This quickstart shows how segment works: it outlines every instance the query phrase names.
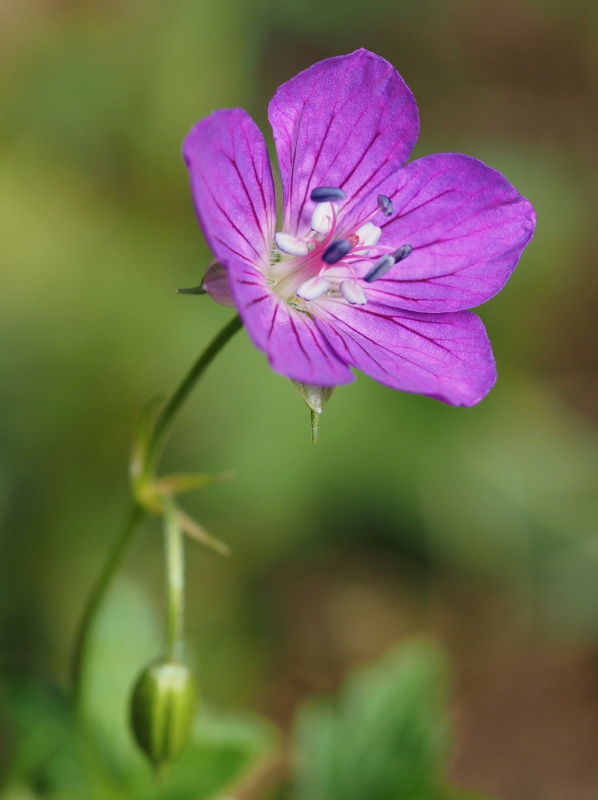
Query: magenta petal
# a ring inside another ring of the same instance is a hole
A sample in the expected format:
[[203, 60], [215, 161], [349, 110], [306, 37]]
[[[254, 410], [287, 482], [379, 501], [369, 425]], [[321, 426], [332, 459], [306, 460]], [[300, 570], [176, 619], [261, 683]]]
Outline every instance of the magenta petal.
[[185, 139], [183, 153], [189, 171], [196, 212], [206, 239], [216, 258], [226, 267], [231, 256], [262, 268], [269, 263], [275, 228], [276, 214], [272, 173], [264, 138], [250, 116], [239, 108], [217, 111], [197, 123]]
[[340, 216], [346, 218], [353, 204], [362, 200], [365, 192], [372, 193], [374, 203], [369, 211], [375, 210], [375, 188], [404, 163], [417, 140], [418, 130], [417, 106], [411, 92], [392, 65], [382, 58], [365, 50], [359, 50], [349, 55], [331, 58], [315, 64], [279, 88], [269, 105], [269, 118], [272, 125], [279, 160], [284, 199], [284, 231], [297, 236], [308, 229], [314, 204], [310, 199], [311, 189], [324, 186], [342, 188], [349, 198], [342, 208]]
[[322, 305], [317, 321], [319, 327], [341, 358], [383, 384], [403, 391], [423, 394], [453, 405], [471, 406], [480, 401], [492, 387], [496, 378], [495, 365], [489, 341], [481, 320], [471, 312], [440, 314], [420, 314], [399, 310], [377, 303], [369, 302], [366, 306], [355, 308], [341, 302], [330, 301]]
[[246, 266], [240, 260], [230, 259], [228, 266], [228, 274], [236, 306], [254, 345], [265, 352], [273, 369], [283, 375], [299, 382], [321, 386], [333, 386], [351, 382], [355, 378], [347, 365], [341, 361], [308, 315], [295, 310], [273, 294], [263, 275], [254, 268]]
[[377, 300], [404, 308], [427, 312], [457, 311], [474, 307], [486, 301], [502, 288], [516, 265], [524, 248], [532, 237], [535, 225], [535, 214], [529, 202], [498, 172], [478, 160], [460, 154], [437, 154], [418, 159], [397, 173], [394, 191], [390, 192], [395, 211], [394, 216], [384, 223], [382, 241], [398, 247], [404, 244], [412, 244], [413, 250], [410, 256], [391, 270], [384, 278], [374, 283], [367, 295]]

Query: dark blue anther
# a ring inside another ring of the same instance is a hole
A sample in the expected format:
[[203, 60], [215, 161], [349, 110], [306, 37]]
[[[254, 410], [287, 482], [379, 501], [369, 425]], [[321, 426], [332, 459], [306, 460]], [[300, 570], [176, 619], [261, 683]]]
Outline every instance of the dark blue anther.
[[319, 187], [314, 189], [313, 189], [310, 195], [311, 200], [318, 203], [322, 202], [341, 201], [347, 197], [345, 193], [341, 188], [327, 187]]
[[381, 257], [374, 265], [370, 271], [365, 275], [364, 280], [366, 282], [371, 283], [377, 280], [387, 273], [394, 265], [395, 263], [394, 255], [389, 254]]
[[322, 260], [331, 266], [341, 260], [344, 256], [348, 254], [351, 248], [350, 240], [341, 238], [333, 242], [327, 247], [322, 255]]
[[365, 282], [371, 283], [382, 277], [397, 263], [407, 258], [411, 253], [413, 249], [411, 245], [405, 244], [395, 251], [394, 253], [383, 256], [376, 262], [372, 268], [364, 277]]
[[388, 217], [392, 215], [394, 211], [392, 203], [390, 199], [386, 196], [380, 193], [377, 198], [378, 207], [384, 215]]
[[410, 244], [405, 244], [392, 254], [394, 259], [394, 263], [397, 263], [407, 258], [411, 253], [413, 249]]

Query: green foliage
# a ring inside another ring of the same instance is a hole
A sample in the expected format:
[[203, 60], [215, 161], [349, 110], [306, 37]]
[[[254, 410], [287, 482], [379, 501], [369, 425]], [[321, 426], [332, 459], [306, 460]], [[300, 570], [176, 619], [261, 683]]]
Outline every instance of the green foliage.
[[54, 797], [63, 797], [69, 786], [76, 786], [84, 783], [84, 772], [77, 748], [72, 717], [66, 698], [53, 687], [41, 684], [25, 677], [12, 675], [3, 675], [0, 682], [0, 791], [3, 797], [8, 797], [20, 787], [23, 791], [23, 797], [27, 797], [26, 789], [31, 791], [31, 797], [41, 794]]
[[[336, 701], [310, 701], [299, 713], [294, 736], [296, 772], [291, 796], [298, 800], [485, 800], [479, 795], [448, 789], [445, 780], [448, 728], [445, 698], [445, 663], [439, 648], [421, 641], [394, 650], [379, 663], [352, 676]], [[202, 800], [222, 795], [248, 771], [274, 753], [279, 744], [271, 726], [256, 717], [216, 715], [204, 710], [197, 716], [188, 748], [162, 774], [159, 782], [132, 748], [123, 753], [115, 770], [114, 739], [108, 730], [102, 742], [92, 719], [78, 733], [67, 702], [54, 691], [22, 679], [2, 683], [3, 727], [8, 733], [11, 766], [4, 779], [2, 799], [45, 797], [58, 800]], [[257, 797], [265, 796], [268, 786]]]
[[276, 739], [273, 729], [264, 721], [250, 715], [239, 715], [221, 716], [204, 713], [198, 719], [192, 744], [174, 766], [168, 776], [168, 786], [163, 794], [158, 795], [156, 800], [200, 800], [213, 797], [221, 793], [275, 747]]
[[309, 705], [300, 716], [296, 734], [298, 763], [297, 800], [442, 800], [449, 800], [442, 782], [443, 762], [447, 747], [447, 720], [443, 701], [444, 665], [442, 655], [431, 645], [418, 643], [407, 648], [394, 651], [379, 664], [350, 679], [337, 702], [319, 702]]
[[276, 740], [269, 726], [257, 718], [246, 716], [221, 716], [202, 713], [195, 724], [191, 742], [184, 753], [158, 782], [147, 766], [129, 750], [117, 773], [107, 757], [107, 743], [100, 749], [96, 737], [77, 730], [67, 702], [55, 689], [39, 685], [32, 680], [5, 678], [0, 684], [0, 715], [3, 755], [6, 762], [0, 784], [0, 796], [5, 800], [48, 798], [52, 800], [193, 800], [202, 800], [221, 793], [257, 760], [272, 749]]
[[[144, 759], [133, 741], [128, 718], [130, 696], [141, 666], [160, 652], [162, 644], [156, 619], [147, 595], [133, 582], [121, 580], [115, 587], [99, 620], [92, 643], [89, 675], [85, 686], [84, 705], [91, 750], [100, 754], [102, 769], [116, 786], [128, 796], [144, 798], [154, 796], [153, 778]], [[210, 795], [236, 778], [238, 773], [273, 744], [272, 730], [266, 724], [252, 718], [220, 717], [202, 709], [197, 718], [188, 748], [169, 770], [163, 793], [155, 796], [167, 798], [190, 797], [194, 799]]]

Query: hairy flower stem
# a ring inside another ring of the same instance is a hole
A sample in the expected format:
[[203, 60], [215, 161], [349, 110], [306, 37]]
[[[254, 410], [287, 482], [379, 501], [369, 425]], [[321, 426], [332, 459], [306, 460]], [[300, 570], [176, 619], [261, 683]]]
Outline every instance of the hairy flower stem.
[[[72, 664], [72, 690], [75, 709], [80, 713], [84, 675], [91, 633], [109, 588], [132, 540], [137, 527], [145, 513], [145, 509], [138, 503], [134, 502], [128, 514], [124, 527], [113, 544], [97, 581], [93, 587], [83, 614], [75, 641]], [[194, 387], [206, 369], [223, 347], [242, 326], [240, 318], [236, 315], [212, 341], [196, 361], [175, 391], [159, 416], [153, 429], [147, 450], [147, 455], [142, 474], [148, 478], [153, 475], [158, 463], [160, 455], [178, 413]]]
[[319, 427], [320, 413], [310, 408], [311, 422], [311, 435], [313, 444], [317, 443], [318, 439], [319, 431]]
[[185, 584], [184, 565], [184, 535], [178, 523], [177, 511], [172, 499], [165, 502], [164, 527], [164, 535], [166, 570], [167, 596], [166, 656], [168, 661], [182, 661], [184, 645], [184, 588]]

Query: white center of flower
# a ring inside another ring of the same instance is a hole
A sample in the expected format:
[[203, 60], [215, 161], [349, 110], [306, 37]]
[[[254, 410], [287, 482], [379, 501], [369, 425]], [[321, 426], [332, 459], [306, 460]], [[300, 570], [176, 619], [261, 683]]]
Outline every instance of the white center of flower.
[[[280, 256], [271, 266], [269, 281], [274, 291], [288, 303], [299, 308], [302, 301], [309, 303], [325, 295], [342, 299], [352, 305], [359, 306], [366, 304], [368, 299], [364, 286], [380, 278], [397, 263], [408, 256], [412, 249], [410, 245], [403, 245], [399, 250], [379, 244], [382, 233], [382, 229], [369, 220], [380, 212], [389, 217], [394, 212], [389, 197], [378, 195], [378, 207], [352, 232], [340, 232], [338, 222], [339, 205], [346, 197], [341, 189], [320, 187], [312, 191], [310, 198], [316, 202], [311, 219], [311, 229], [308, 235], [299, 238], [283, 232], [275, 233], [275, 243]], [[364, 263], [372, 265], [365, 275], [359, 276], [355, 267]]]

